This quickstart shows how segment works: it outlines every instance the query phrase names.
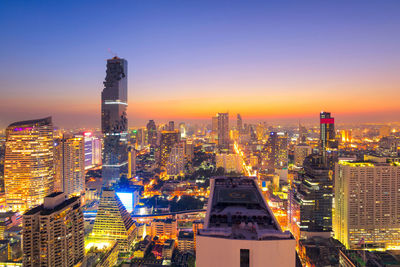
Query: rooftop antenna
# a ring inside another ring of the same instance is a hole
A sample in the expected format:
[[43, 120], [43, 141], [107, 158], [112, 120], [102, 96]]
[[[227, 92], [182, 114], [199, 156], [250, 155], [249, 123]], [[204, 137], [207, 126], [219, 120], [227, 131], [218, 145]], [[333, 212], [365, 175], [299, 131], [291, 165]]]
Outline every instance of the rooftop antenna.
[[117, 54], [113, 52], [110, 48], [106, 49], [108, 50], [108, 54], [109, 52], [113, 57], [114, 58], [118, 58]]

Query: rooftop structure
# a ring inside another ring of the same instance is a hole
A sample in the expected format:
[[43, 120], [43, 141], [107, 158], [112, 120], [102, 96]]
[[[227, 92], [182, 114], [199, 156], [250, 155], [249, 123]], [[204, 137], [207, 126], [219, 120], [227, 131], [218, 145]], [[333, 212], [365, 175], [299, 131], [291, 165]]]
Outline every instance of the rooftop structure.
[[[196, 265], [201, 266], [238, 266], [240, 261], [247, 262], [251, 266], [256, 266], [261, 263], [264, 266], [295, 266], [295, 241], [290, 232], [283, 232], [273, 214], [262, 195], [254, 178], [250, 177], [218, 177], [211, 180], [211, 189], [207, 212], [205, 220], [204, 229], [198, 230], [196, 249], [197, 257]], [[234, 256], [240, 252], [240, 256]]]

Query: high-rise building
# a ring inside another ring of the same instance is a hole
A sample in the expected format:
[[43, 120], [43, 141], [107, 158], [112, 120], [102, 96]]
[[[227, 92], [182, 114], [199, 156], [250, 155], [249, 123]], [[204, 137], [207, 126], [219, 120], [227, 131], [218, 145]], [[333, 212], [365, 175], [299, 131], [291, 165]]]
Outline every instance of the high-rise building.
[[6, 138], [6, 147], [4, 169], [4, 178], [5, 184], [6, 200], [8, 207], [15, 211], [23, 211], [36, 206], [42, 204], [44, 197], [50, 194], [54, 191], [54, 180], [53, 127], [51, 117], [42, 119], [17, 122], [11, 124], [7, 127]]
[[334, 122], [334, 118], [332, 117], [330, 112], [321, 112], [320, 115], [320, 143], [322, 151], [325, 151], [329, 149], [334, 149], [338, 147], [337, 141], [335, 140], [336, 136]]
[[186, 138], [187, 134], [187, 130], [186, 126], [184, 122], [180, 122], [182, 123], [179, 123], [179, 127], [180, 135], [181, 138]]
[[130, 179], [135, 176], [136, 172], [136, 151], [133, 147], [129, 147], [128, 150], [128, 171], [127, 178]]
[[96, 240], [103, 240], [107, 241], [112, 240], [117, 240], [119, 243], [119, 247], [120, 251], [127, 252], [129, 250], [133, 240], [134, 223], [130, 215], [114, 190], [104, 189], [103, 190], [94, 224], [93, 230], [90, 237]]
[[103, 185], [107, 186], [118, 181], [121, 175], [127, 171], [127, 164], [128, 160], [127, 155], [127, 135], [128, 123], [126, 111], [128, 103], [127, 102], [127, 62], [125, 59], [114, 57], [114, 58], [107, 60], [107, 66], [106, 75], [104, 83], [104, 88], [101, 95], [102, 101], [101, 110], [102, 108], [102, 132], [104, 136], [103, 166], [102, 171]]
[[248, 177], [218, 177], [211, 180], [210, 193], [205, 220], [204, 228], [199, 230], [196, 237], [196, 266], [268, 266], [281, 266], [294, 267], [296, 260], [295, 241], [290, 232], [283, 232], [262, 194], [254, 178]]
[[382, 163], [369, 161], [361, 162], [349, 162], [341, 161], [336, 164], [335, 175], [335, 184], [334, 188], [335, 194], [333, 222], [334, 236], [348, 248], [360, 248], [359, 244], [363, 243], [363, 247], [370, 248], [385, 248], [398, 247], [400, 243], [400, 166], [396, 163]]
[[168, 129], [166, 130], [170, 131], [174, 131], [175, 130], [175, 126], [174, 121], [169, 121], [168, 125]]
[[84, 132], [83, 137], [84, 135], [85, 159], [85, 169], [89, 169], [93, 167], [101, 165], [102, 159], [102, 147], [101, 140], [90, 132]]
[[237, 129], [239, 133], [240, 134], [243, 130], [243, 123], [242, 118], [240, 114], [237, 114]]
[[217, 118], [218, 116], [218, 147], [221, 149], [229, 149], [229, 142], [230, 144], [229, 135], [229, 113], [218, 113]]
[[192, 140], [186, 140], [185, 145], [185, 156], [188, 161], [191, 161], [194, 157], [194, 144]]
[[175, 131], [163, 131], [161, 132], [160, 145], [160, 165], [165, 167], [167, 163], [173, 146], [177, 143], [178, 143], [180, 139], [180, 135], [178, 130], [173, 130]]
[[64, 135], [63, 137], [55, 142], [55, 186], [58, 191], [64, 192], [67, 196], [74, 195], [80, 195], [85, 189], [85, 144], [83, 136]]
[[242, 157], [238, 154], [227, 154], [224, 153], [220, 154], [216, 154], [216, 166], [217, 168], [221, 167], [224, 168], [225, 172], [228, 173], [233, 172], [238, 173], [242, 173], [243, 171], [243, 161]]
[[154, 120], [149, 120], [147, 126], [148, 144], [152, 147], [154, 148], [157, 144], [157, 128], [155, 123]]
[[84, 222], [83, 213], [80, 206], [80, 197], [73, 197], [68, 199], [64, 193], [58, 192], [50, 195], [44, 198], [44, 204], [36, 207], [26, 212], [23, 216], [23, 266], [29, 267], [44, 266], [53, 266], [70, 267], [75, 266], [83, 260], [85, 251], [84, 242]]
[[212, 117], [211, 134], [211, 138], [214, 142], [215, 141], [218, 139], [218, 116], [214, 116]]
[[312, 153], [312, 149], [311, 146], [308, 145], [303, 143], [300, 143], [294, 147], [294, 162], [296, 166], [301, 167], [303, 166], [303, 162], [306, 157]]
[[186, 161], [185, 158], [185, 144], [184, 142], [175, 143], [171, 150], [168, 160], [166, 168], [167, 170], [167, 175], [170, 177], [184, 176], [185, 166]]
[[273, 173], [277, 169], [287, 169], [288, 165], [288, 138], [287, 133], [277, 132], [270, 132], [269, 137], [264, 149], [264, 161], [263, 165], [265, 165], [269, 172]]
[[299, 122], [299, 143], [306, 143], [307, 137], [307, 128], [302, 125]]
[[333, 189], [333, 184], [332, 173], [324, 160], [322, 155], [314, 154], [305, 158], [303, 166], [304, 166], [304, 174], [301, 178], [301, 182], [296, 186], [295, 182], [290, 193], [289, 204], [290, 216], [289, 223], [292, 227], [292, 231], [297, 239], [305, 239], [309, 237], [317, 235], [329, 238], [332, 230], [332, 211]]

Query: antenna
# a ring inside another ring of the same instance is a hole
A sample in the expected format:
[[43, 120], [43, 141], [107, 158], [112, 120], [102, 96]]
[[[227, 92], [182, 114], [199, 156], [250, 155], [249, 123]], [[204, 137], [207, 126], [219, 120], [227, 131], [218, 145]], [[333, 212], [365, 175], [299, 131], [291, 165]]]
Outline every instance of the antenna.
[[108, 54], [109, 53], [114, 57], [118, 57], [116, 53], [114, 53], [110, 48], [106, 49], [108, 50]]

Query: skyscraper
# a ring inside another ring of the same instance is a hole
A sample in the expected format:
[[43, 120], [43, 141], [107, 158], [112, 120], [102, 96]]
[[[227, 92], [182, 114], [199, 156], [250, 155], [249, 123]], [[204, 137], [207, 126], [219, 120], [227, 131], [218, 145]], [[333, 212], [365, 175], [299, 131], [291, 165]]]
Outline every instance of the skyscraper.
[[85, 251], [84, 242], [84, 222], [83, 213], [80, 206], [80, 197], [74, 197], [67, 199], [64, 193], [58, 192], [50, 195], [44, 198], [44, 204], [36, 207], [26, 212], [23, 216], [23, 266], [29, 267], [44, 266], [51, 266], [70, 267], [75, 266], [83, 260]]
[[211, 134], [212, 140], [215, 141], [218, 139], [218, 116], [214, 116], [212, 117]]
[[243, 130], [243, 123], [242, 118], [240, 114], [237, 114], [237, 129], [239, 133], [240, 134]]
[[[336, 164], [335, 175], [335, 184], [334, 188], [335, 194], [333, 221], [334, 237], [347, 247], [351, 249], [358, 248], [360, 243], [364, 243], [364, 247], [371, 248], [383, 248], [398, 247], [400, 244], [400, 237], [399, 233], [400, 225], [400, 168], [397, 163], [385, 163], [369, 161], [360, 162], [350, 162], [340, 161]], [[376, 161], [380, 161], [378, 157]]]
[[84, 136], [72, 136], [64, 135], [61, 139], [56, 141], [55, 152], [55, 182], [57, 190], [64, 192], [68, 196], [81, 194], [85, 189], [85, 153]]
[[154, 120], [149, 120], [148, 124], [147, 122], [147, 127], [148, 143], [150, 146], [154, 148], [157, 144], [157, 128], [155, 123]]
[[335, 136], [334, 118], [332, 117], [330, 112], [321, 112], [320, 115], [320, 142], [322, 151], [326, 151], [328, 149], [337, 148], [337, 142], [335, 138]]
[[298, 214], [298, 218], [294, 219], [295, 215], [291, 217], [290, 220], [294, 227], [300, 228], [292, 231], [294, 233], [301, 233], [296, 237], [305, 238], [316, 235], [318, 235], [329, 238], [332, 230], [332, 211], [333, 189], [333, 184], [332, 173], [324, 160], [322, 155], [313, 154], [305, 158], [304, 163], [304, 174], [299, 185], [293, 188], [293, 197], [290, 197], [290, 206], [291, 214]]
[[6, 200], [8, 207], [15, 211], [23, 211], [36, 206], [42, 204], [44, 197], [52, 193], [54, 189], [54, 182], [53, 127], [51, 117], [35, 120], [16, 122], [9, 125], [6, 131], [6, 145], [4, 175], [5, 184]]
[[180, 134], [178, 130], [173, 130], [175, 131], [163, 131], [161, 132], [160, 145], [160, 165], [165, 167], [168, 161], [172, 147], [177, 143], [179, 142], [180, 138]]
[[229, 149], [229, 113], [218, 113], [217, 118], [218, 116], [218, 147], [221, 149]]
[[288, 165], [288, 137], [286, 133], [278, 132], [270, 132], [270, 134], [264, 150], [264, 164], [269, 172], [273, 173], [277, 169], [287, 169]]
[[116, 57], [107, 60], [107, 64], [106, 77], [104, 83], [104, 88], [102, 92], [102, 121], [102, 132], [104, 136], [103, 166], [102, 171], [103, 185], [107, 186], [115, 182], [120, 178], [121, 174], [127, 172], [127, 135], [128, 123], [126, 111], [128, 103], [127, 102], [127, 61], [124, 59]]
[[168, 131], [174, 131], [175, 130], [175, 126], [174, 121], [169, 121], [168, 126]]
[[185, 143], [183, 142], [179, 142], [174, 144], [171, 150], [168, 160], [166, 168], [167, 170], [167, 175], [174, 178], [181, 175], [183, 176], [184, 174], [186, 160], [185, 157]]

